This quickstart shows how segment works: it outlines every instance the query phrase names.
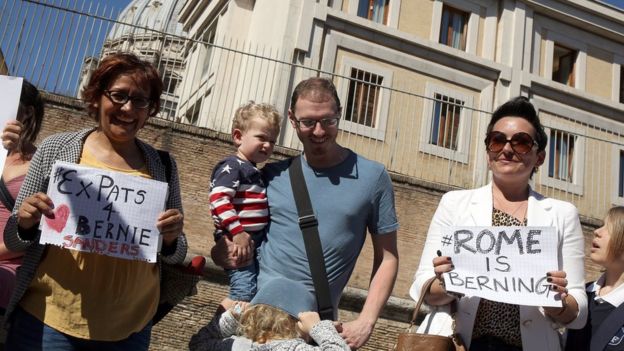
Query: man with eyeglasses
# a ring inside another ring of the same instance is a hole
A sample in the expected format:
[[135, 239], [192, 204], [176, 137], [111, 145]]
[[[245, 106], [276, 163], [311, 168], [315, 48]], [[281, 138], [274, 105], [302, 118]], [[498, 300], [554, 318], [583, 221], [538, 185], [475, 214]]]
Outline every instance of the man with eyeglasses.
[[[373, 268], [367, 299], [361, 312], [356, 320], [336, 324], [338, 330], [351, 348], [358, 349], [369, 339], [377, 319], [393, 288], [398, 268], [398, 257], [396, 241], [397, 219], [395, 211], [393, 189], [390, 178], [383, 165], [369, 160], [338, 144], [337, 139], [341, 108], [335, 86], [330, 80], [321, 78], [310, 78], [299, 83], [294, 90], [288, 115], [290, 122], [303, 146], [303, 157], [293, 159], [292, 162], [300, 161], [314, 212], [318, 221], [318, 228], [326, 269], [335, 320], [341, 294], [349, 279], [366, 238], [367, 229], [371, 234], [374, 256]], [[310, 290], [314, 290], [302, 234], [298, 224], [298, 215], [288, 172], [291, 159], [267, 165], [263, 170], [268, 183], [267, 192], [271, 217], [266, 241], [260, 246], [258, 288], [262, 289], [263, 283], [280, 276], [303, 282]], [[235, 257], [224, 257], [217, 252], [227, 252], [222, 248], [213, 251], [216, 263], [234, 267]], [[232, 244], [222, 240], [218, 245]]]

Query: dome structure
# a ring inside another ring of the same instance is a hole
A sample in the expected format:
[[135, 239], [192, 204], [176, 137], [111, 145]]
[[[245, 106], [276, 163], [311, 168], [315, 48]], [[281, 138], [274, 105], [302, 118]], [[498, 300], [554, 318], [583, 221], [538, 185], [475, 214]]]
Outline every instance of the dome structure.
[[161, 110], [160, 117], [169, 119], [175, 117], [178, 100], [178, 87], [184, 67], [184, 61], [183, 52], [187, 35], [177, 21], [178, 16], [184, 4], [185, 0], [133, 0], [125, 7], [108, 33], [99, 58], [89, 57], [84, 60], [78, 94], [80, 94], [98, 63], [99, 59], [116, 52], [131, 52], [145, 60], [149, 61], [157, 67], [163, 79], [164, 87], [163, 94], [161, 98]]
[[121, 13], [117, 20], [121, 23], [115, 23], [107, 37], [107, 41], [113, 41], [136, 35], [148, 34], [152, 32], [162, 32], [179, 36], [186, 36], [182, 28], [182, 24], [177, 22], [177, 17], [185, 2], [181, 0], [133, 0]]

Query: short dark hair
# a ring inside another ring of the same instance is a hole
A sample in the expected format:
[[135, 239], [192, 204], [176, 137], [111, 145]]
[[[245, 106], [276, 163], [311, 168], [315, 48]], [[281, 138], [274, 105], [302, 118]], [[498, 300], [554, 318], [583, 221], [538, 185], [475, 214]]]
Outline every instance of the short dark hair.
[[333, 98], [336, 104], [337, 111], [341, 110], [340, 100], [335, 86], [330, 79], [318, 77], [313, 77], [302, 81], [296, 86], [292, 94], [290, 106], [290, 110], [294, 113], [296, 103], [299, 98], [311, 98], [316, 99], [327, 96]]
[[160, 111], [160, 95], [162, 94], [163, 84], [158, 72], [154, 66], [149, 62], [141, 59], [132, 53], [126, 53], [120, 52], [106, 56], [100, 63], [98, 67], [93, 73], [87, 85], [82, 92], [83, 99], [87, 102], [90, 115], [99, 121], [96, 105], [105, 91], [113, 81], [122, 75], [129, 75], [136, 79], [139, 86], [144, 87], [149, 87], [149, 116], [154, 116]]
[[16, 149], [16, 151], [23, 154], [26, 145], [32, 145], [34, 144], [41, 129], [44, 115], [44, 104], [42, 96], [36, 87], [28, 81], [24, 79], [22, 85], [20, 100], [20, 105], [25, 108], [29, 107], [33, 107], [33, 114], [29, 115], [22, 113], [18, 114], [17, 120], [22, 123], [24, 127], [19, 139]]
[[497, 121], [505, 117], [518, 117], [527, 120], [534, 128], [536, 132], [535, 139], [538, 146], [538, 152], [544, 151], [547, 145], [548, 137], [533, 105], [531, 103], [527, 97], [519, 96], [506, 102], [497, 108], [493, 113], [490, 121], [487, 127], [485, 143], [487, 147], [487, 136], [492, 130]]

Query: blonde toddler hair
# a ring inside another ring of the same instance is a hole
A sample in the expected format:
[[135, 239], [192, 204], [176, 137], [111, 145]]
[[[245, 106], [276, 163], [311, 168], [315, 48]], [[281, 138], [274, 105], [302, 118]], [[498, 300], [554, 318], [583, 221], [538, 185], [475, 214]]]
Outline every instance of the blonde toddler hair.
[[240, 333], [249, 339], [256, 343], [263, 344], [273, 340], [281, 340], [294, 339], [300, 337], [297, 325], [298, 320], [282, 310], [269, 305], [261, 304], [250, 306], [242, 315], [240, 321]]
[[239, 107], [235, 112], [233, 121], [232, 130], [238, 129], [244, 132], [249, 128], [251, 120], [256, 117], [260, 118], [268, 122], [270, 128], [274, 130], [279, 135], [281, 121], [282, 117], [275, 107], [273, 105], [265, 103], [255, 103], [254, 101], [250, 101]]

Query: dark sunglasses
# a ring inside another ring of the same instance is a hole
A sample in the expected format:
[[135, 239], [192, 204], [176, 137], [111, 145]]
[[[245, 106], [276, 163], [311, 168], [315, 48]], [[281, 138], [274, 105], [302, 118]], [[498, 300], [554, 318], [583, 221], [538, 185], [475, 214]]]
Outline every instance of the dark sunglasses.
[[506, 144], [510, 143], [512, 150], [518, 154], [528, 154], [537, 143], [530, 135], [524, 132], [519, 132], [515, 134], [508, 140], [507, 137], [504, 133], [496, 131], [491, 131], [487, 136], [485, 140], [487, 150], [491, 152], [498, 152], [502, 151]]

